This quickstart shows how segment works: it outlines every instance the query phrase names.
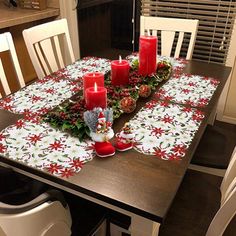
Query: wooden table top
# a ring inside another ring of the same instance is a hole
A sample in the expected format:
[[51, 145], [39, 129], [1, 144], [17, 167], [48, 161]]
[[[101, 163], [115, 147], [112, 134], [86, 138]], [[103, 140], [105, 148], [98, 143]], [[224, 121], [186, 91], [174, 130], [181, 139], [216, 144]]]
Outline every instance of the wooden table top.
[[[9, 159], [2, 157], [1, 161], [7, 164], [48, 180], [76, 191], [134, 213], [154, 221], [161, 223], [168, 211], [191, 160], [195, 150], [204, 131], [211, 112], [217, 102], [229, 75], [231, 68], [215, 64], [211, 64], [204, 62], [190, 61], [184, 70], [187, 73], [213, 77], [220, 80], [221, 82], [214, 94], [208, 106], [204, 110], [206, 115], [189, 148], [184, 158], [179, 161], [168, 161], [162, 160], [153, 156], [149, 156], [139, 153], [134, 150], [130, 150], [125, 152], [117, 152], [115, 156], [103, 159], [96, 157], [91, 161], [85, 164], [83, 170], [77, 174], [67, 179], [54, 176], [21, 164]], [[20, 116], [12, 114], [8, 112], [0, 110], [0, 130], [14, 123]], [[119, 130], [134, 114], [124, 115], [114, 123], [114, 131]], [[139, 103], [137, 110], [147, 101], [144, 100]]]

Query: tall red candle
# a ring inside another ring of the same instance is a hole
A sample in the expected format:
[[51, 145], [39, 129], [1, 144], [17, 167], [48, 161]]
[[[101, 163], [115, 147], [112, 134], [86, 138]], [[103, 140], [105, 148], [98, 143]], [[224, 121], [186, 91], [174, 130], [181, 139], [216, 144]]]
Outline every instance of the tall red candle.
[[94, 87], [95, 82], [99, 87], [104, 87], [104, 74], [100, 72], [93, 72], [91, 73], [86, 73], [83, 77], [83, 92], [84, 96], [85, 94], [86, 89], [90, 87]]
[[89, 110], [91, 110], [96, 107], [100, 107], [103, 109], [105, 109], [107, 106], [107, 91], [105, 87], [97, 87], [96, 83], [95, 82], [94, 87], [90, 87], [86, 89], [85, 94], [86, 108]]
[[157, 60], [157, 37], [155, 36], [140, 36], [139, 43], [139, 74], [144, 76], [149, 75], [156, 72]]
[[112, 85], [117, 86], [127, 85], [129, 82], [129, 74], [130, 66], [127, 60], [115, 60], [111, 62], [111, 81]]

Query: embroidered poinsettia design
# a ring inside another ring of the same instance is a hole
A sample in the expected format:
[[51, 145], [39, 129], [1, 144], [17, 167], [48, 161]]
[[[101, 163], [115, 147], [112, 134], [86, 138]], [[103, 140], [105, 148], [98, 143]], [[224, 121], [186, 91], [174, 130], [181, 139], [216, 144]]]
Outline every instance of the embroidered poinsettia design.
[[155, 99], [159, 99], [166, 100], [181, 104], [184, 104], [196, 107], [205, 107], [209, 102], [215, 91], [217, 87], [220, 82], [217, 80], [209, 77], [205, 77], [196, 75], [182, 74], [174, 74], [174, 76], [155, 93], [154, 96]]
[[62, 177], [69, 177], [80, 171], [85, 163], [93, 159], [95, 154], [93, 149], [90, 148], [95, 144], [90, 140], [85, 140], [81, 143], [77, 137], [73, 137], [68, 134], [52, 128], [47, 123], [34, 123], [34, 122], [21, 119], [16, 122], [16, 124], [8, 127], [4, 130], [0, 132], [0, 153], [9, 158], [23, 163], [30, 166], [50, 173]]
[[162, 101], [151, 101], [146, 104], [146, 106], [139, 111], [130, 122], [131, 126], [135, 133], [134, 144], [133, 146], [135, 150], [144, 154], [153, 155], [160, 158], [164, 160], [180, 160], [184, 157], [193, 138], [199, 127], [204, 116], [203, 112], [197, 109], [189, 107], [184, 107], [176, 104], [172, 104], [168, 102]]

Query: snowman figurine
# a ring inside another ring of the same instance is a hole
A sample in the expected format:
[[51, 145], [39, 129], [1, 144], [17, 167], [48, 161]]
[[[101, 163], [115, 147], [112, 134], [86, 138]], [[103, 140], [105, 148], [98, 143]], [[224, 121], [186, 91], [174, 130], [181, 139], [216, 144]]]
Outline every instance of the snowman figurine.
[[133, 144], [135, 135], [129, 123], [127, 121], [121, 131], [121, 132], [116, 134], [116, 138], [117, 137], [115, 146], [118, 151], [125, 151], [133, 148]]

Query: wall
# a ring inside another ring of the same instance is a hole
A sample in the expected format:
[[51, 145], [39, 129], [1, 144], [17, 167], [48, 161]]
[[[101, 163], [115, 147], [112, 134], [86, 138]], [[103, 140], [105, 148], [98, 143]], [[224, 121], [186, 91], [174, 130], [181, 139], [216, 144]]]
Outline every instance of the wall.
[[221, 96], [218, 107], [217, 112], [217, 119], [223, 121], [230, 123], [236, 124], [236, 19], [235, 21], [231, 41], [228, 55], [226, 65], [232, 67], [232, 70], [224, 90]]

